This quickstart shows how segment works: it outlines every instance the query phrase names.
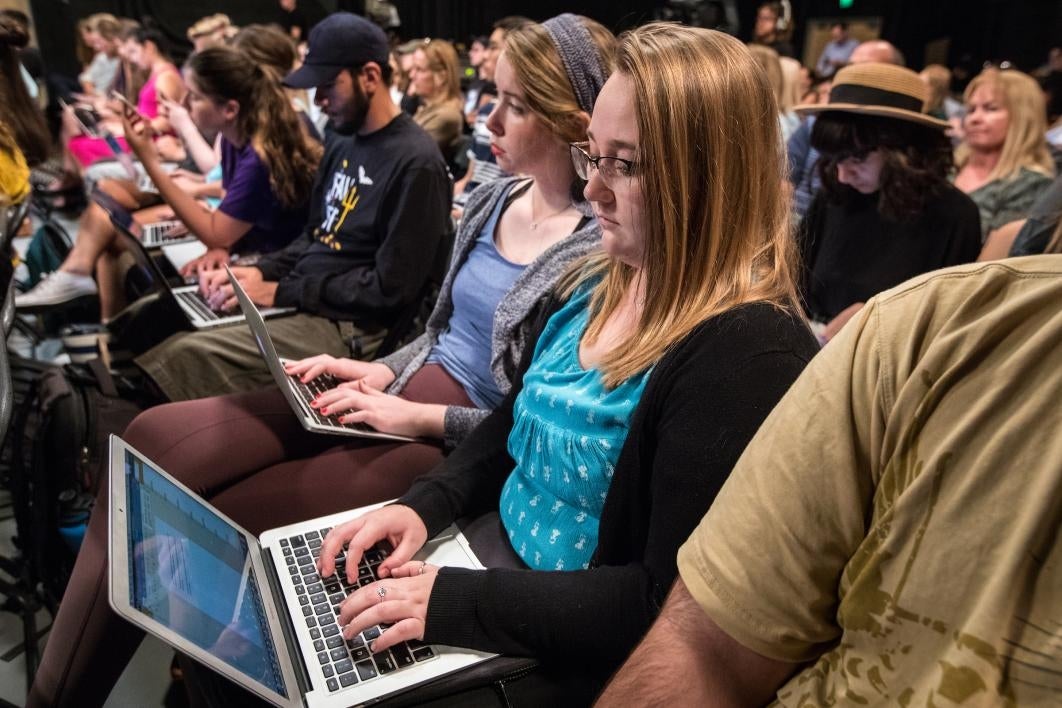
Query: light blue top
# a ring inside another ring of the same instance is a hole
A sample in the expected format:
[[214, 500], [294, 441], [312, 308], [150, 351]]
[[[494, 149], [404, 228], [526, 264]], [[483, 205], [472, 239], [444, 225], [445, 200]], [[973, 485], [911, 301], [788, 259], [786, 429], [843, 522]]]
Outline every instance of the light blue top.
[[[207, 183], [221, 181], [223, 176], [221, 160], [204, 176], [204, 182]], [[223, 199], [216, 197], [208, 197], [204, 200], [207, 202], [211, 209], [217, 209]]]
[[499, 199], [475, 243], [454, 279], [452, 289], [453, 311], [446, 330], [442, 333], [427, 359], [427, 363], [438, 363], [461, 385], [470, 399], [479, 408], [493, 409], [501, 402], [503, 395], [496, 384], [491, 369], [492, 333], [495, 309], [527, 266], [510, 262], [499, 253], [494, 241], [494, 233], [507, 199], [503, 194]]
[[536, 346], [533, 360], [523, 379], [523, 388], [514, 403], [514, 424], [508, 440], [508, 451], [517, 464], [503, 487], [500, 500], [500, 516], [514, 549], [531, 569], [566, 570], [586, 569], [597, 544], [599, 520], [615, 466], [629, 431], [630, 418], [642, 394], [651, 369], [637, 375], [611, 390], [605, 387], [599, 369], [584, 369], [579, 361], [578, 346], [587, 327], [592, 284], [585, 284], [550, 318]]

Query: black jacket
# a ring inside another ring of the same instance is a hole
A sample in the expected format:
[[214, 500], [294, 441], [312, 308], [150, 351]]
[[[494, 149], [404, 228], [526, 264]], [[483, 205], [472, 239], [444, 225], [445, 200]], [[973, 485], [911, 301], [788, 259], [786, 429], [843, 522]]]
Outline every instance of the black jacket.
[[[819, 347], [802, 319], [768, 304], [744, 305], [706, 321], [662, 358], [651, 374], [637, 407], [603, 507], [598, 545], [588, 570], [557, 572], [499, 569], [482, 571], [442, 568], [435, 582], [429, 604], [425, 641], [563, 662], [577, 672], [599, 674], [614, 669], [627, 656], [655, 618], [677, 574], [676, 552], [706, 512], [749, 440]], [[497, 510], [502, 486], [515, 466], [505, 447], [513, 422], [513, 406], [535, 347], [528, 346], [512, 390], [501, 405], [434, 471], [419, 479], [399, 502], [413, 508], [424, 521], [431, 537], [457, 519]], [[539, 322], [539, 333], [556, 306], [556, 302]]]

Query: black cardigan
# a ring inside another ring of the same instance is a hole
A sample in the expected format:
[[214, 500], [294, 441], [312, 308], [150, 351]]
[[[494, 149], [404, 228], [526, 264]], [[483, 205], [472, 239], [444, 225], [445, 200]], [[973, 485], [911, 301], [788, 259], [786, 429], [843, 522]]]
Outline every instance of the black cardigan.
[[[816, 351], [818, 346], [802, 319], [762, 302], [737, 307], [705, 322], [662, 358], [651, 374], [632, 420], [603, 508], [598, 545], [587, 570], [556, 572], [502, 569], [479, 571], [444, 567], [436, 578], [429, 604], [424, 641], [563, 662], [573, 670], [597, 673], [615, 669], [635, 646], [655, 618], [677, 574], [676, 552], [705, 514], [749, 440]], [[420, 478], [398, 502], [412, 507], [424, 521], [431, 538], [455, 520], [497, 510], [502, 486], [515, 467], [506, 447], [513, 420], [513, 402], [521, 387], [534, 347], [529, 345], [509, 396], [434, 471]], [[540, 319], [537, 339], [549, 315], [559, 307], [555, 302]]]

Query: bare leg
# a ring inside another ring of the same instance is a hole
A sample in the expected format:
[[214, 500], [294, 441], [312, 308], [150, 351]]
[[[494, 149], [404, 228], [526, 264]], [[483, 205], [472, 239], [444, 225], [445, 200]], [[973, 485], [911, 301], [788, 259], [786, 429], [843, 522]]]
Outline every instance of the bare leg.
[[83, 275], [90, 275], [98, 258], [115, 240], [117, 234], [108, 217], [101, 207], [93, 203], [85, 211], [80, 218], [78, 236], [76, 242], [60, 268], [60, 270]]

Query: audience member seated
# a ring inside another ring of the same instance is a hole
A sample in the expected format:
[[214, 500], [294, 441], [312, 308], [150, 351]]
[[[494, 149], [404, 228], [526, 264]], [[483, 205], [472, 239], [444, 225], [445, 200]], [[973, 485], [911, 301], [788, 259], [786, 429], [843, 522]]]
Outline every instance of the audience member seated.
[[413, 117], [415, 122], [425, 130], [435, 141], [448, 163], [452, 160], [457, 141], [463, 132], [464, 124], [460, 91], [460, 78], [458, 70], [458, 57], [451, 43], [443, 40], [433, 39], [425, 42], [413, 52], [411, 83], [421, 102]]
[[652, 628], [597, 705], [912, 705], [1045, 706], [1058, 704], [1058, 571], [1062, 564], [1057, 491], [1062, 483], [1062, 372], [1057, 355], [1062, 349], [1062, 257], [1037, 257], [958, 267], [926, 275], [875, 298], [836, 340], [816, 357], [764, 423], [700, 525], [678, 553], [680, 577]]
[[812, 132], [812, 145], [822, 156], [819, 161], [823, 186], [800, 225], [802, 258], [804, 269], [803, 295], [806, 309], [821, 340], [831, 339], [871, 296], [923, 272], [975, 260], [980, 249], [977, 207], [947, 180], [953, 164], [950, 142], [944, 133], [949, 124], [921, 113], [927, 89], [914, 71], [888, 64], [871, 63], [848, 66], [836, 75], [828, 104], [803, 107], [802, 111], [819, 113]]
[[773, 1], [761, 3], [758, 8], [751, 43], [765, 46], [774, 50], [781, 56], [793, 57], [795, 53], [791, 42], [792, 28], [789, 3]]
[[189, 27], [186, 33], [188, 39], [193, 45], [193, 52], [198, 52], [209, 47], [222, 45], [226, 43], [228, 33], [235, 30], [228, 15], [219, 13], [204, 17]]
[[[494, 109], [497, 98], [493, 93], [486, 102], [477, 110], [472, 129], [472, 141], [468, 153], [468, 167], [465, 175], [454, 183], [454, 201], [458, 216], [471, 193], [480, 185], [488, 183], [505, 176], [506, 172], [499, 167], [491, 148], [491, 133], [487, 126], [487, 119]], [[493, 84], [497, 61], [505, 45], [506, 34], [532, 21], [522, 16], [510, 16], [497, 21], [493, 26], [479, 71], [481, 77]]]
[[[813, 116], [804, 121], [793, 133], [787, 144], [788, 179], [793, 186], [793, 208], [797, 218], [803, 218], [815, 195], [821, 187], [817, 165], [820, 154], [811, 146], [811, 133], [815, 120]], [[852, 54], [850, 60], [851, 64], [872, 62], [887, 63], [904, 66], [905, 62], [903, 55], [890, 43], [882, 40], [874, 40], [860, 44]], [[818, 103], [825, 103], [829, 100], [824, 97]]]
[[[381, 29], [349, 13], [335, 13], [314, 28], [305, 65], [284, 80], [290, 88], [317, 88], [315, 99], [331, 119], [338, 134], [330, 140], [315, 179], [308, 222], [300, 236], [282, 251], [262, 257], [255, 266], [232, 269], [249, 295], [260, 306], [296, 307], [298, 314], [269, 320], [270, 333], [280, 351], [294, 360], [323, 353], [338, 357], [371, 358], [394, 322], [425, 299], [430, 284], [442, 279], [452, 239], [449, 214], [450, 184], [445, 166], [432, 139], [392, 103], [387, 88], [390, 82], [387, 41]], [[249, 330], [243, 327], [177, 334], [137, 358], [137, 362], [171, 401], [258, 389], [273, 383]], [[232, 309], [236, 304], [225, 271], [214, 271], [200, 278], [204, 293], [217, 308]]]
[[118, 46], [121, 40], [119, 23], [116, 17], [108, 13], [97, 13], [86, 18], [82, 37], [94, 53], [91, 61], [78, 78], [82, 91], [89, 96], [100, 96], [105, 97], [112, 88], [119, 72], [120, 62], [118, 55]]
[[[1011, 222], [1025, 218], [1035, 199], [1048, 187], [1055, 169], [1045, 140], [1046, 122], [1044, 97], [1034, 79], [1016, 70], [1001, 71], [990, 68], [978, 76], [968, 85], [964, 95], [966, 114], [963, 120], [964, 139], [956, 154], [958, 169], [954, 184], [972, 198], [980, 210], [982, 241], [991, 239], [993, 232]], [[1009, 241], [998, 249], [1005, 254], [1011, 245]]]
[[824, 47], [815, 65], [815, 73], [820, 78], [832, 78], [837, 71], [850, 63], [850, 58], [859, 43], [856, 39], [851, 37], [848, 32], [848, 26], [846, 22], [835, 22], [830, 28], [830, 40]]
[[[676, 575], [676, 549], [697, 523], [761, 422], [817, 349], [800, 313], [791, 272], [791, 240], [780, 175], [783, 157], [776, 121], [761, 120], [775, 111], [773, 95], [759, 66], [740, 42], [720, 32], [656, 23], [635, 30], [621, 41], [617, 69], [598, 97], [590, 126], [590, 143], [573, 149], [578, 170], [589, 178], [586, 191], [602, 226], [604, 253], [579, 268], [563, 286], [506, 400], [433, 472], [417, 481], [400, 502], [332, 529], [322, 547], [319, 573], [332, 576], [335, 552], [347, 541], [351, 560], [386, 537], [397, 547], [381, 567], [382, 578], [347, 597], [338, 618], [348, 638], [378, 620], [394, 625], [369, 647], [376, 653], [402, 640], [414, 639], [537, 658], [542, 668], [504, 687], [511, 698], [531, 693], [563, 705], [585, 705], [648, 628]], [[460, 517], [477, 518], [464, 531], [488, 571], [440, 568], [409, 559], [429, 538]], [[589, 40], [564, 32], [561, 53], [584, 51]]]
[[[532, 178], [501, 181], [477, 190], [458, 235], [455, 256], [425, 336], [377, 364], [318, 357], [294, 367], [311, 377], [323, 369], [350, 379], [370, 380], [379, 387], [392, 380], [393, 417], [433, 418], [423, 437], [439, 442], [401, 444], [354, 442], [304, 431], [277, 390], [159, 406], [143, 414], [126, 432], [125, 438], [148, 454], [230, 516], [251, 528], [272, 526], [282, 517], [298, 520], [396, 496], [442, 458], [441, 439], [456, 445], [508, 392], [535, 323], [555, 283], [573, 261], [600, 248], [600, 229], [580, 191], [585, 183], [576, 176], [568, 143], [585, 139], [591, 106], [613, 63], [614, 37], [596, 22], [582, 18], [597, 51], [565, 56], [573, 75], [586, 78], [578, 91], [569, 84], [569, 75], [546, 30], [537, 26], [522, 31], [499, 62], [498, 82], [509, 98], [490, 120], [507, 166]], [[142, 635], [111, 612], [105, 604], [87, 605], [87, 598], [102, 588], [92, 579], [106, 573], [103, 552], [89, 551], [80, 555], [75, 576], [61, 605], [63, 627], [71, 627], [70, 641], [59, 640], [44, 659], [46, 676], [75, 666], [64, 695], [100, 698], [81, 683], [95, 677], [92, 691], [108, 689]], [[106, 544], [106, 495], [101, 493], [85, 544], [101, 550]], [[248, 440], [246, 466], [233, 465], [231, 451], [238, 438]], [[528, 92], [523, 88], [531, 77], [546, 84]], [[111, 643], [105, 656], [95, 643], [106, 637]], [[90, 635], [77, 636], [83, 625], [102, 629]], [[171, 436], [177, 429], [191, 433], [179, 441]], [[549, 111], [539, 101], [542, 94], [550, 96]], [[56, 700], [55, 687], [39, 688]], [[201, 476], [211, 470], [220, 475], [211, 479]]]
[[[321, 147], [309, 138], [273, 75], [233, 49], [218, 46], [193, 55], [187, 64], [189, 114], [198, 128], [220, 134], [220, 159], [224, 197], [215, 212], [204, 207], [162, 168], [153, 144], [151, 122], [133, 114], [125, 121], [126, 138], [172, 213], [210, 249], [222, 249], [221, 260], [228, 262], [227, 253], [267, 253], [286, 246], [306, 221], [313, 173], [320, 159]], [[16, 297], [17, 307], [52, 305], [97, 291], [91, 272], [96, 268], [103, 318], [111, 318], [123, 305], [122, 279], [115, 257], [123, 249], [105, 210], [94, 204], [82, 215], [77, 242], [60, 268], [33, 289]], [[131, 210], [144, 205], [145, 197], [132, 183], [111, 182], [107, 191]]]
[[[150, 121], [154, 132], [161, 136], [169, 134], [171, 130], [168, 120], [160, 111], [160, 97], [179, 103], [183, 100], [185, 92], [184, 84], [177, 69], [169, 58], [168, 43], [161, 31], [139, 27], [123, 38], [123, 52], [130, 62], [147, 73], [147, 78], [139, 91], [136, 106], [139, 113]], [[114, 155], [112, 148], [105, 139], [76, 134], [68, 139], [65, 145], [80, 165], [85, 166], [102, 159], [112, 159]], [[119, 134], [118, 143], [124, 149], [129, 148], [117, 126], [108, 126], [114, 133]]]
[[[296, 47], [292, 39], [275, 25], [251, 24], [239, 30], [231, 40], [231, 46], [245, 55], [260, 66], [274, 73], [278, 82], [300, 65]], [[320, 117], [320, 112], [313, 104], [309, 91], [290, 87], [284, 87], [285, 92], [308, 132], [315, 139], [321, 142], [323, 133], [315, 121], [315, 116]], [[321, 129], [325, 125], [322, 120]]]

